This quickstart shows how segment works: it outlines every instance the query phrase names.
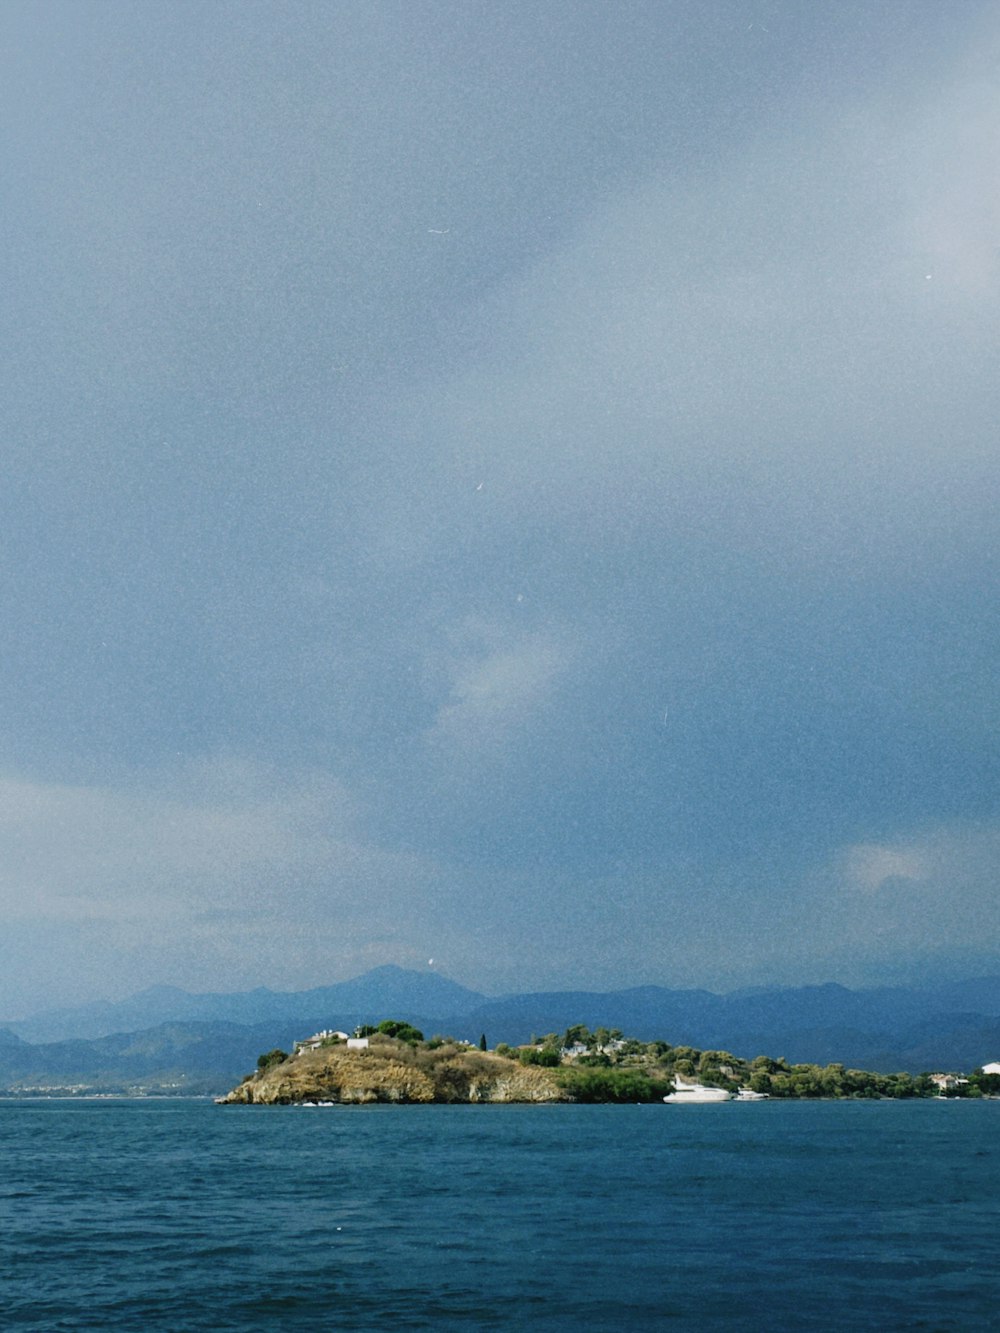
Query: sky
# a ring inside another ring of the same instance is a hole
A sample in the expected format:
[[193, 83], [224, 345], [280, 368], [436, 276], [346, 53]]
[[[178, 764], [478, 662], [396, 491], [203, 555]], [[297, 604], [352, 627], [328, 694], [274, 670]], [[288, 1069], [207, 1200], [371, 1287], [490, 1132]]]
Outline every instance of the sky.
[[0, 9], [3, 391], [0, 395], [0, 1017], [127, 994], [157, 983], [211, 991], [322, 986], [385, 963], [438, 971], [478, 990], [906, 983], [1000, 971], [997, 568], [1000, 375], [1000, 10], [980, 1], [626, 0], [238, 0], [8, 0]]

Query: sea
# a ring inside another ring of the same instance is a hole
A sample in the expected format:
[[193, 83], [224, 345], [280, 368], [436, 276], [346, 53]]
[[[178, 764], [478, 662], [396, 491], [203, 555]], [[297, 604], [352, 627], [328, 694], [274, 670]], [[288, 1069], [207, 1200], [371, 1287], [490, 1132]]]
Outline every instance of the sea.
[[806, 1329], [855, 1330], [1000, 1328], [1000, 1101], [757, 1102], [681, 1107], [660, 1105], [223, 1107], [206, 1100], [0, 1100], [0, 1329], [59, 1330], [488, 1330]]

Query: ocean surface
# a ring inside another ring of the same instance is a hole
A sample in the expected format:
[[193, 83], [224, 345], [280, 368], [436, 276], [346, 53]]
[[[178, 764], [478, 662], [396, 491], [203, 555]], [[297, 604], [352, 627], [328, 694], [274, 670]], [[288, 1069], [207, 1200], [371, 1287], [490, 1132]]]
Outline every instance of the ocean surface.
[[0, 1101], [0, 1326], [4, 1329], [199, 1330], [455, 1329], [639, 1330], [650, 1329], [948, 1329], [1000, 1326], [1000, 1102], [755, 1103], [689, 1107], [629, 1106], [284, 1108], [220, 1107], [199, 1100]]

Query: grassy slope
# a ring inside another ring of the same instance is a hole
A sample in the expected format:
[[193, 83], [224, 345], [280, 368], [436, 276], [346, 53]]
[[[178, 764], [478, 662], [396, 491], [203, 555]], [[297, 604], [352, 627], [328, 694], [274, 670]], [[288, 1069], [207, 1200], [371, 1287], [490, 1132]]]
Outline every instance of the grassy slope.
[[384, 1036], [373, 1038], [369, 1050], [349, 1051], [341, 1044], [295, 1055], [247, 1078], [225, 1098], [228, 1103], [276, 1104], [312, 1100], [325, 1100], [349, 1103], [510, 1102], [535, 1102], [558, 1101], [565, 1097], [551, 1071], [523, 1066], [511, 1060], [450, 1043], [431, 1049], [425, 1046], [412, 1047], [401, 1041]]

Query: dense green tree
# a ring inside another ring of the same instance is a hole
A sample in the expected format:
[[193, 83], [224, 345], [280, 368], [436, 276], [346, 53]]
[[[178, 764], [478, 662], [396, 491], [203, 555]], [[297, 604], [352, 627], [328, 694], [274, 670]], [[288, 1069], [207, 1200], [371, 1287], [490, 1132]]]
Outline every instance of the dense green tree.
[[410, 1043], [423, 1042], [423, 1033], [407, 1022], [399, 1020], [384, 1020], [378, 1024], [377, 1031], [378, 1033]]
[[263, 1071], [288, 1059], [288, 1054], [279, 1048], [275, 1048], [270, 1051], [259, 1055], [257, 1061], [257, 1068]]

